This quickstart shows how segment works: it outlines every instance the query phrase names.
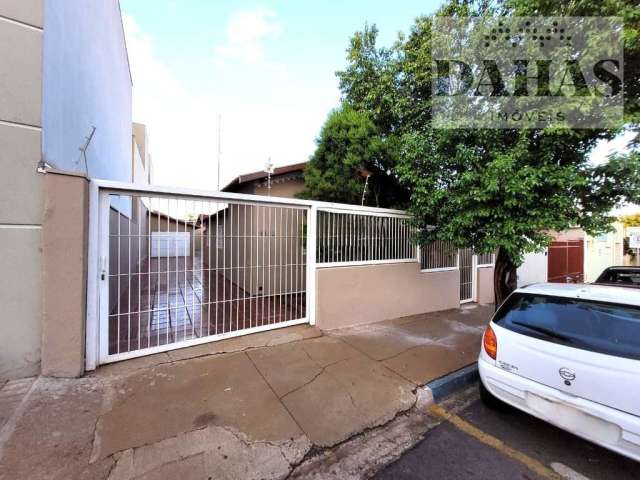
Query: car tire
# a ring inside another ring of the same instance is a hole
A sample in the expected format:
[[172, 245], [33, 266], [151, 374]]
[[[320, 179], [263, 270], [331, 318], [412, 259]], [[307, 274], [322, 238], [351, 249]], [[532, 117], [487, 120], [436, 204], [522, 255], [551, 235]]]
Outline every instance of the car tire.
[[507, 405], [497, 398], [492, 394], [489, 391], [484, 385], [480, 379], [479, 384], [479, 389], [481, 401], [488, 407], [494, 410], [504, 410]]

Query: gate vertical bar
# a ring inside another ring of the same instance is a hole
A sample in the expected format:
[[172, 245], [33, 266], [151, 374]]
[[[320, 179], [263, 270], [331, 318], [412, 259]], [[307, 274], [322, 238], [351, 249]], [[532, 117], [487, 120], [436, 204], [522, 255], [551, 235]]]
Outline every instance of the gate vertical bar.
[[316, 240], [318, 211], [316, 206], [312, 206], [307, 212], [307, 260], [306, 273], [307, 277], [306, 288], [306, 317], [311, 325], [315, 325], [316, 321]]
[[99, 311], [99, 329], [98, 333], [99, 353], [99, 360], [101, 364], [109, 355], [109, 278], [110, 268], [109, 245], [109, 225], [110, 197], [106, 192], [101, 192], [99, 196], [98, 217], [99, 224], [97, 233], [98, 241], [99, 257], [101, 265], [98, 273], [99, 289], [98, 299]]

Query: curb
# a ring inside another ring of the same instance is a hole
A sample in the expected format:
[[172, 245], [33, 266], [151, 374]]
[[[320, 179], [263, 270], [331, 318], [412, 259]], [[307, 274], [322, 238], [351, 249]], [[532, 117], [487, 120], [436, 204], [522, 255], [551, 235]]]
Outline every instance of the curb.
[[477, 362], [454, 372], [429, 383], [424, 386], [423, 389], [429, 391], [431, 394], [434, 402], [439, 402], [444, 398], [475, 383], [479, 378]]

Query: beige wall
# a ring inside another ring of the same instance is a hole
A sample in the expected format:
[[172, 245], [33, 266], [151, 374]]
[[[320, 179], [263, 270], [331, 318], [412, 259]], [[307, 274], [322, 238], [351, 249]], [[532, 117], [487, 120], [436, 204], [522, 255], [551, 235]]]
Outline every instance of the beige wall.
[[561, 241], [583, 240], [585, 237], [585, 232], [581, 229], [577, 227], [569, 229], [559, 232], [549, 232], [554, 238], [554, 240]]
[[[300, 192], [304, 189], [304, 181], [300, 179], [298, 180], [289, 180], [285, 182], [279, 183], [276, 180], [271, 187], [271, 196], [290, 198], [295, 198], [296, 194]], [[261, 184], [255, 187], [255, 194], [267, 196], [269, 194], [266, 184]]]
[[44, 310], [42, 332], [42, 374], [46, 375], [70, 377], [82, 375], [84, 368], [86, 301], [87, 242], [88, 234], [88, 181], [84, 176], [70, 175], [61, 175], [51, 172], [45, 176], [47, 196], [43, 232], [44, 267], [43, 272], [44, 296]]
[[619, 222], [614, 222], [613, 226], [615, 230], [611, 232], [594, 237], [585, 234], [584, 259], [584, 281], [589, 282], [594, 282], [605, 269], [610, 266], [623, 265], [624, 261], [623, 249], [625, 233], [624, 225]]
[[0, 233], [0, 374], [0, 380], [35, 375], [40, 370], [40, 347], [42, 311], [42, 284], [41, 280], [42, 260], [42, 219], [44, 192], [44, 178], [35, 171], [41, 156], [42, 41], [42, 0], [2, 0], [0, 4], [0, 116]]
[[494, 267], [479, 267], [477, 273], [477, 302], [481, 304], [488, 304], [494, 302], [494, 285], [493, 283]]
[[316, 311], [317, 326], [322, 329], [329, 329], [369, 323], [426, 312], [457, 308], [459, 304], [459, 271], [455, 270], [439, 272], [421, 273], [418, 262], [344, 267], [319, 268], [316, 275], [317, 288]]

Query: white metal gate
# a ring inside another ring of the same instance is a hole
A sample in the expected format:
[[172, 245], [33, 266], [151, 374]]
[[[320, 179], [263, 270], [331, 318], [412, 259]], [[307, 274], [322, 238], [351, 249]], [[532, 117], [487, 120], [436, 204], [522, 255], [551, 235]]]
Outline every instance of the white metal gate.
[[309, 318], [307, 295], [309, 268], [307, 237], [309, 206], [295, 200], [281, 199], [255, 201], [250, 195], [224, 194], [213, 196], [167, 192], [152, 187], [143, 190], [133, 188], [102, 188], [97, 193], [97, 234], [99, 325], [96, 363], [106, 363], [259, 331], [308, 322]]
[[470, 302], [474, 300], [474, 289], [476, 273], [475, 257], [471, 248], [459, 249], [459, 260], [460, 282], [460, 303]]

